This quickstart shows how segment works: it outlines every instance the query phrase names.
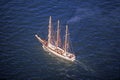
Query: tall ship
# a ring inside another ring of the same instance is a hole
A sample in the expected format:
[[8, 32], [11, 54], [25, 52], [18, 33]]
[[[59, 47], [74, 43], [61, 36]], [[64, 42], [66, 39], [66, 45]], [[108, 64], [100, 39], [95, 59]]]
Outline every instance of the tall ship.
[[48, 32], [48, 40], [45, 40], [40, 37], [36, 34], [35, 36], [42, 44], [43, 49], [48, 52], [53, 54], [59, 57], [69, 61], [73, 61], [72, 62], [76, 60], [76, 57], [73, 53], [69, 52], [70, 46], [69, 42], [70, 44], [69, 38], [68, 25], [66, 25], [65, 37], [64, 42], [65, 43], [62, 43], [60, 35], [60, 30], [59, 21], [58, 19], [57, 30], [55, 34], [52, 26], [51, 15], [49, 19]]

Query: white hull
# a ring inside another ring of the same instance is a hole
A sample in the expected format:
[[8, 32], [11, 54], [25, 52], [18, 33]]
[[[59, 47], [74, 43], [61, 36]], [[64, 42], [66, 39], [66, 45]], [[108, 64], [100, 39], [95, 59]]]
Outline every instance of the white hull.
[[69, 61], [73, 61], [71, 62], [75, 61], [75, 58], [70, 58], [67, 56], [61, 55], [54, 51], [50, 49], [50, 48], [43, 45], [44, 46], [42, 46], [44, 50], [49, 52], [59, 57]]

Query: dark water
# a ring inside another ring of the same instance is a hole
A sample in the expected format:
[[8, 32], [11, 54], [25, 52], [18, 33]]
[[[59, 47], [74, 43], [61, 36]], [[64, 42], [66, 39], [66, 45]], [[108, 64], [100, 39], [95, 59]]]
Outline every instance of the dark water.
[[[120, 80], [120, 24], [120, 0], [86, 0], [49, 0], [0, 0], [0, 79], [7, 80]], [[35, 39], [34, 35], [39, 34], [43, 38], [47, 38], [48, 19], [52, 15], [53, 24], [55, 28], [57, 20], [58, 18], [61, 22], [61, 29], [64, 30], [65, 28], [65, 24], [69, 24], [69, 29], [74, 52], [77, 57], [77, 62], [73, 63], [68, 62], [49, 54], [43, 50], [40, 43]]]

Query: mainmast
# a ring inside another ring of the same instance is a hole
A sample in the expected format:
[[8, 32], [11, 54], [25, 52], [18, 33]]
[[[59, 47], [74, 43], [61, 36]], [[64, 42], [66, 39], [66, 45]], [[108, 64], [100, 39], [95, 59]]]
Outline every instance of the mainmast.
[[59, 20], [58, 19], [57, 31], [57, 36], [56, 47], [59, 47], [61, 41], [60, 40], [60, 30], [59, 26], [60, 28], [59, 24]]
[[48, 32], [48, 45], [51, 44], [51, 37], [52, 33], [51, 32], [52, 28], [50, 27], [52, 27], [51, 22], [51, 17], [50, 15], [49, 22], [48, 29], [49, 27]]
[[68, 25], [66, 25], [66, 29], [65, 40], [65, 49], [64, 47], [65, 55], [66, 55], [67, 50], [68, 52]]

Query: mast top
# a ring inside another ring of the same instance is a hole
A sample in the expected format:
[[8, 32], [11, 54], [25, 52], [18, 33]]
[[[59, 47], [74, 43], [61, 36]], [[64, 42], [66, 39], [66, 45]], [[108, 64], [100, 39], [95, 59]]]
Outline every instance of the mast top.
[[68, 25], [66, 25], [66, 29], [68, 29]]
[[58, 19], [58, 24], [59, 26], [59, 22], [60, 22]]
[[50, 15], [49, 22], [50, 24], [51, 22], [51, 17]]
[[66, 25], [66, 33], [68, 36], [68, 25]]

